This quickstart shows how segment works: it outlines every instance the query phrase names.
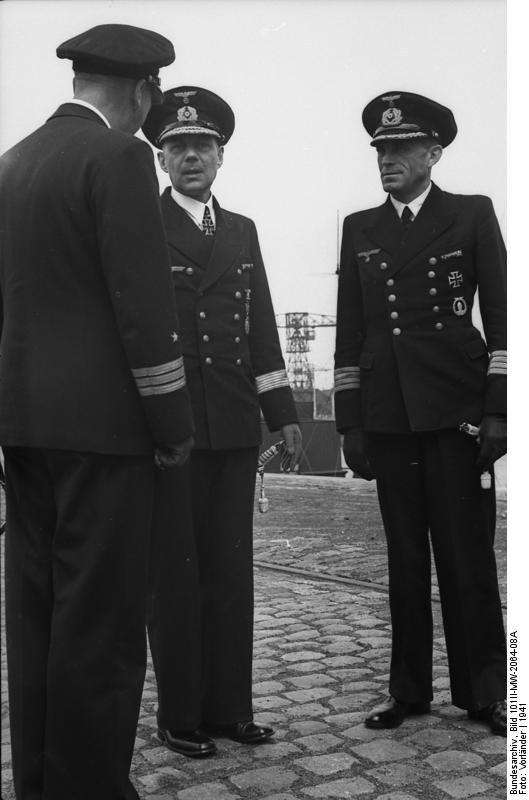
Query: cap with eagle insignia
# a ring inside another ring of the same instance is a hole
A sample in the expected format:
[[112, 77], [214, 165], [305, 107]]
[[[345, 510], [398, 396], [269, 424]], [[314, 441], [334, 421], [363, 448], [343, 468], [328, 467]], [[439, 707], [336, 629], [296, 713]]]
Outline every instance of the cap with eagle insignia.
[[386, 92], [372, 100], [364, 109], [362, 115], [363, 125], [372, 138], [371, 145], [375, 146], [379, 142], [389, 140], [401, 140], [425, 138], [427, 137], [438, 141], [441, 146], [445, 147], [451, 143], [457, 134], [457, 128], [452, 111], [446, 107], [426, 97], [417, 94], [397, 90]]
[[163, 93], [163, 104], [151, 108], [142, 130], [147, 139], [155, 146], [161, 148], [164, 141], [182, 134], [196, 134], [211, 135], [219, 139], [221, 144], [227, 143], [233, 132], [235, 125], [234, 113], [229, 105], [221, 98], [211, 91], [195, 86], [178, 86]]
[[169, 65], [175, 60], [175, 52], [172, 44], [167, 38], [153, 31], [125, 24], [102, 24], [94, 27], [69, 39], [57, 47], [56, 53], [59, 58], [72, 60], [74, 71], [95, 74], [112, 75], [139, 79], [143, 78], [150, 84], [161, 103], [162, 97], [158, 75], [159, 68]]

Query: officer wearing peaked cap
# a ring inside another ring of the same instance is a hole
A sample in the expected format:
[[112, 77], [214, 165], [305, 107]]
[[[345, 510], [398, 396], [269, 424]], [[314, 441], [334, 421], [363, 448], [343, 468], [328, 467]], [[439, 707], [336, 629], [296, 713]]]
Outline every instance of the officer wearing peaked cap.
[[4, 448], [7, 489], [6, 579], [7, 646], [14, 783], [17, 800], [133, 800], [139, 796], [128, 779], [144, 675], [146, 576], [156, 459], [163, 467], [182, 463], [191, 447], [192, 424], [152, 152], [147, 144], [131, 135], [140, 127], [153, 102], [160, 99], [157, 70], [174, 59], [172, 44], [158, 33], [123, 25], [102, 25], [75, 37], [57, 48], [57, 56], [74, 60], [74, 99], [65, 103], [42, 125], [0, 159], [0, 208], [2, 328], [0, 370], [0, 442]]
[[[391, 728], [401, 724], [408, 714], [428, 713], [432, 696], [432, 619], [430, 603], [430, 535], [439, 582], [453, 702], [498, 733], [505, 735], [505, 641], [494, 554], [495, 494], [480, 474], [493, 471], [493, 464], [506, 450], [506, 260], [504, 244], [490, 198], [476, 195], [458, 195], [443, 191], [431, 182], [431, 170], [458, 132], [452, 111], [427, 97], [397, 90], [378, 96], [365, 107], [362, 120], [376, 150], [382, 185], [388, 196], [384, 205], [352, 214], [344, 220], [339, 287], [335, 363], [335, 402], [337, 427], [344, 436], [344, 455], [349, 466], [363, 478], [376, 476], [379, 501], [387, 539], [393, 639], [389, 701], [376, 709], [365, 720], [369, 728]], [[473, 326], [471, 311], [477, 289], [485, 337]], [[465, 422], [480, 428], [480, 444], [458, 429]]]
[[191, 757], [209, 756], [217, 750], [211, 736], [224, 735], [243, 743], [259, 743], [271, 737], [273, 729], [253, 722], [251, 687], [253, 608], [252, 522], [261, 410], [271, 430], [280, 430], [292, 455], [297, 459], [301, 436], [276, 329], [274, 313], [254, 223], [248, 218], [223, 209], [210, 191], [234, 127], [234, 115], [228, 104], [214, 93], [196, 86], [181, 86], [165, 92], [164, 103], [151, 111], [142, 130], [159, 151], [159, 161], [173, 183], [162, 195], [162, 207], [178, 311], [182, 326], [182, 348], [196, 425], [196, 443], [188, 464], [178, 473], [159, 475], [151, 567], [151, 594], [148, 628], [158, 686], [158, 735], [170, 749]]

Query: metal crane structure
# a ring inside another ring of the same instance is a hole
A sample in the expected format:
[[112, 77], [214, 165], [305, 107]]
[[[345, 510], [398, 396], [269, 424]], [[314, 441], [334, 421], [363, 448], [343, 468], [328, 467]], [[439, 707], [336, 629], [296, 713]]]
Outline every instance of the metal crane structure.
[[335, 327], [336, 323], [335, 317], [304, 312], [288, 312], [288, 313], [276, 315], [277, 327], [285, 329], [286, 341], [286, 351], [288, 355], [287, 372], [289, 380], [293, 390], [314, 391], [314, 378], [313, 369], [308, 359], [311, 343], [316, 337], [316, 328], [325, 327]]

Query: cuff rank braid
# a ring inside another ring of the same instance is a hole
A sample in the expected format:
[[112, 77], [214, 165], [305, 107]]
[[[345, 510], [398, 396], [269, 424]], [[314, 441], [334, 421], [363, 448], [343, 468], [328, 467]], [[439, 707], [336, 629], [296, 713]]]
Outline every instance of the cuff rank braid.
[[158, 365], [150, 367], [132, 369], [132, 373], [137, 385], [138, 390], [141, 396], [146, 396], [166, 394], [182, 389], [186, 383], [183, 362], [183, 358], [180, 357], [175, 360]]

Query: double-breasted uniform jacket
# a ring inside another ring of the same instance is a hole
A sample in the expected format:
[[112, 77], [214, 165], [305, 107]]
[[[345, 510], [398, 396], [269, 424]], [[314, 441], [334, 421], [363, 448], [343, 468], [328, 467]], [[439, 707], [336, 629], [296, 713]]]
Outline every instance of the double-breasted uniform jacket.
[[282, 356], [269, 289], [254, 222], [246, 217], [221, 209], [215, 199], [216, 231], [214, 237], [206, 237], [172, 197], [168, 187], [162, 195], [162, 211], [168, 244], [180, 326], [185, 368], [196, 427], [195, 446], [199, 449], [225, 450], [256, 446], [261, 441], [260, 408], [270, 430], [277, 430], [285, 424], [297, 421], [297, 415]]
[[193, 431], [178, 334], [177, 318], [158, 198], [158, 188], [151, 149], [138, 138], [107, 127], [99, 115], [78, 104], [66, 103], [42, 126], [5, 154], [0, 161], [0, 286], [3, 303], [3, 324], [0, 366], [0, 442], [4, 445], [52, 448], [113, 454], [149, 454], [155, 444], [181, 441]]
[[[352, 214], [344, 220], [339, 286], [335, 364], [335, 402], [337, 426], [341, 432], [358, 425], [369, 431], [397, 433], [426, 431], [457, 427], [464, 421], [478, 424], [485, 413], [506, 414], [506, 253], [499, 226], [489, 197], [450, 194], [434, 185], [402, 242], [402, 225], [389, 197], [382, 206]], [[477, 288], [485, 340], [472, 322], [471, 313]]]

